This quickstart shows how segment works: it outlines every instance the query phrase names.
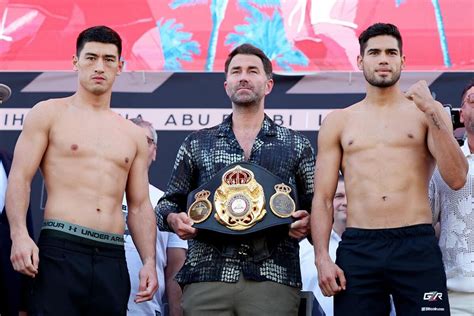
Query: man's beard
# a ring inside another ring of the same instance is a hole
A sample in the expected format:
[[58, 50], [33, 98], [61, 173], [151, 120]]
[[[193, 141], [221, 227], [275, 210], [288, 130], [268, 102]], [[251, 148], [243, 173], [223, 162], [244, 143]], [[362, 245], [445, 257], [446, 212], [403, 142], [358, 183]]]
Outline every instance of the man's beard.
[[257, 93], [252, 90], [251, 91], [253, 92], [244, 94], [238, 94], [238, 90], [235, 91], [235, 92], [231, 94], [230, 98], [233, 104], [240, 106], [248, 107], [251, 106], [258, 104], [260, 102], [261, 98], [258, 93]]
[[468, 132], [470, 134], [474, 134], [474, 120], [470, 120], [470, 118], [468, 122], [465, 122], [465, 126], [466, 132]]
[[364, 69], [363, 73], [366, 80], [370, 85], [380, 88], [387, 88], [392, 86], [396, 84], [400, 78], [401, 72], [395, 73], [397, 72], [392, 72], [393, 75], [391, 79], [387, 77], [379, 79], [374, 76], [376, 75], [368, 73]]

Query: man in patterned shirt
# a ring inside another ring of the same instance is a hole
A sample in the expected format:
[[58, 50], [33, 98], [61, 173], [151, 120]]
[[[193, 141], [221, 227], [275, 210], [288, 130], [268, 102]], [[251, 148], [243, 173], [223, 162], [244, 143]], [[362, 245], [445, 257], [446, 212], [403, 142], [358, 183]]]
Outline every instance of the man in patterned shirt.
[[474, 315], [474, 201], [473, 197], [474, 169], [474, 79], [463, 89], [460, 121], [464, 124], [467, 135], [467, 139], [461, 149], [468, 161], [469, 165], [468, 177], [465, 186], [457, 191], [450, 189], [441, 176], [437, 168], [430, 182], [430, 198], [435, 224], [439, 219], [441, 229], [439, 243], [441, 250], [447, 278], [447, 285], [450, 304], [451, 315]]
[[[264, 100], [273, 87], [271, 62], [260, 49], [244, 43], [229, 54], [225, 64], [226, 80], [224, 84], [226, 92], [232, 102], [232, 114], [217, 126], [190, 134], [179, 149], [167, 192], [157, 205], [159, 229], [175, 231], [182, 239], [190, 239], [188, 253], [184, 266], [177, 276], [178, 282], [184, 287], [183, 298], [183, 307], [185, 315], [295, 315], [298, 311], [301, 280], [297, 240], [307, 235], [309, 228], [309, 213], [313, 191], [314, 153], [310, 141], [298, 132], [276, 125], [264, 112]], [[285, 233], [266, 233], [269, 250], [267, 256], [256, 258], [256, 254], [248, 250], [253, 249], [251, 240], [243, 240], [234, 250], [223, 236], [217, 240], [204, 240], [199, 237], [199, 233], [186, 213], [186, 202], [188, 194], [210, 180], [223, 168], [233, 163], [245, 161], [254, 163], [268, 170], [297, 189], [300, 209], [293, 214], [294, 221]]]

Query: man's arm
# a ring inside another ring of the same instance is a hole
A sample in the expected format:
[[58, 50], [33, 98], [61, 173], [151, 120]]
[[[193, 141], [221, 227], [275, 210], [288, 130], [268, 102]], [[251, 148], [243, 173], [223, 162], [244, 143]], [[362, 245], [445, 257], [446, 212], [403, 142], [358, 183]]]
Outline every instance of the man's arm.
[[457, 190], [463, 187], [465, 183], [468, 170], [468, 163], [453, 135], [453, 127], [449, 116], [444, 110], [441, 104], [434, 100], [425, 81], [419, 81], [412, 86], [406, 93], [407, 98], [413, 101], [416, 105], [425, 115], [428, 127], [428, 147], [431, 153], [436, 160], [437, 166], [443, 179], [452, 189]]
[[186, 212], [187, 194], [193, 190], [194, 172], [194, 168], [191, 155], [190, 143], [192, 134], [185, 139], [178, 152], [168, 186], [167, 190], [156, 206], [155, 210], [158, 220], [158, 226], [161, 231], [170, 231], [176, 233], [181, 239], [185, 240], [193, 238], [197, 233], [197, 229], [192, 227], [193, 222], [188, 216]]
[[437, 177], [437, 171], [436, 169], [430, 181], [429, 186], [429, 197], [430, 205], [432, 213], [432, 223], [434, 227], [439, 221], [440, 211], [441, 206], [440, 199], [440, 194], [438, 190]]
[[183, 265], [186, 257], [186, 249], [182, 248], [168, 247], [166, 251], [167, 251], [167, 265], [165, 269], [165, 278], [166, 290], [167, 298], [169, 306], [169, 316], [181, 316], [182, 314], [181, 302], [182, 292], [181, 288], [175, 279], [176, 274], [177, 274]]
[[[306, 137], [302, 137], [302, 150], [299, 151], [298, 166], [295, 177], [300, 207], [298, 211], [294, 212], [292, 216], [297, 220], [291, 224], [289, 234], [292, 238], [301, 239], [310, 234], [310, 218], [309, 214], [311, 211], [311, 201], [314, 193], [314, 189], [313, 185], [314, 181], [314, 176], [315, 154], [310, 142]], [[309, 239], [311, 239], [309, 235]]]
[[441, 198], [441, 194], [439, 186], [440, 185], [439, 181], [442, 181], [441, 175], [439, 173], [437, 169], [435, 170], [429, 184], [429, 197], [430, 205], [432, 212], [432, 224], [435, 231], [435, 235], [439, 240], [441, 231], [440, 222], [440, 216], [442, 205]]
[[132, 164], [128, 177], [126, 191], [126, 195], [128, 207], [128, 226], [134, 243], [140, 255], [143, 265], [139, 273], [140, 285], [135, 301], [137, 303], [149, 300], [152, 298], [157, 289], [158, 285], [156, 270], [156, 218], [153, 211], [149, 197], [148, 180], [147, 149], [146, 140], [141, 133], [137, 138], [137, 154]]
[[342, 158], [342, 149], [340, 143], [340, 130], [343, 124], [342, 119], [343, 114], [341, 110], [336, 110], [328, 115], [324, 121], [319, 132], [318, 139], [318, 151], [315, 172], [315, 182], [314, 180], [315, 193], [313, 198], [311, 222], [312, 236], [315, 247], [316, 266], [318, 270], [319, 280], [319, 285], [324, 296], [331, 296], [345, 288], [345, 280], [343, 271], [331, 260], [328, 249], [330, 236], [333, 223], [333, 199], [337, 187], [338, 175]]
[[12, 264], [15, 270], [27, 275], [33, 277], [37, 274], [39, 261], [38, 252], [38, 248], [28, 234], [26, 223], [26, 216], [30, 198], [31, 182], [42, 160], [44, 154], [48, 145], [48, 136], [51, 119], [51, 103], [47, 101], [38, 104], [29, 112], [25, 120], [22, 131], [16, 144], [13, 162], [8, 179], [8, 183], [6, 195], [6, 211], [10, 226], [12, 243], [11, 258]]

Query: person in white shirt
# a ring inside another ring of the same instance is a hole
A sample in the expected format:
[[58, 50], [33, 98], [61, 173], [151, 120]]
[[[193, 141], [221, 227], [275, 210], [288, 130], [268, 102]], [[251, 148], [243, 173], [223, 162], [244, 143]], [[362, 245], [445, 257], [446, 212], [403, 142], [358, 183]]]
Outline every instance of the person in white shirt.
[[[326, 315], [331, 316], [333, 315], [333, 297], [327, 297], [323, 295], [318, 284], [318, 276], [315, 264], [315, 259], [313, 247], [305, 237], [300, 243], [300, 263], [302, 276], [303, 290], [306, 291], [312, 291]], [[342, 176], [339, 176], [336, 192], [333, 200], [334, 212], [334, 220], [329, 243], [329, 253], [332, 260], [336, 260], [336, 251], [342, 235], [346, 227], [347, 211], [347, 202], [345, 190], [344, 180]]]
[[451, 315], [474, 315], [474, 154], [474, 78], [463, 90], [460, 118], [466, 129], [467, 139], [461, 149], [468, 160], [469, 166], [467, 180], [463, 188], [455, 191], [449, 188], [442, 178], [438, 170], [435, 171], [431, 180], [429, 193], [433, 214], [434, 224], [440, 222], [440, 231], [439, 244], [442, 254], [446, 273]]
[[[132, 289], [129, 298], [127, 315], [132, 316], [146, 316], [165, 315], [165, 310], [163, 302], [163, 297], [166, 289], [166, 296], [168, 304], [168, 314], [171, 316], [183, 315], [180, 304], [182, 292], [174, 277], [184, 262], [186, 254], [187, 242], [179, 238], [176, 234], [167, 232], [162, 232], [157, 229], [156, 250], [156, 266], [159, 283], [160, 285], [152, 300], [147, 302], [139, 303], [134, 302], [135, 292], [138, 288], [139, 279], [138, 275], [142, 264], [140, 257], [130, 235], [126, 228], [125, 235], [125, 246], [126, 258]], [[149, 167], [156, 158], [157, 140], [157, 134], [151, 123], [145, 121], [139, 117], [130, 120], [144, 129], [148, 141], [149, 149], [149, 157], [148, 161]], [[156, 205], [164, 192], [149, 184], [149, 194], [152, 205]], [[128, 213], [126, 199], [124, 195], [122, 209], [126, 217]]]

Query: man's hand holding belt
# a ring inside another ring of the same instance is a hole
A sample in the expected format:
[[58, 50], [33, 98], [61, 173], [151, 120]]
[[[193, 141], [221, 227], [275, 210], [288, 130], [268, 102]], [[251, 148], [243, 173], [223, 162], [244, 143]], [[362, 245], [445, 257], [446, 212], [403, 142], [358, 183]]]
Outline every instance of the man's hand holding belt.
[[194, 223], [184, 211], [179, 213], [170, 213], [167, 218], [168, 224], [173, 230], [181, 239], [186, 240], [194, 238], [197, 234], [197, 229], [192, 226]]
[[[181, 239], [186, 240], [194, 238], [197, 234], [197, 229], [192, 226], [194, 223], [184, 211], [179, 213], [172, 213], [168, 215], [168, 223], [174, 231]], [[290, 225], [289, 236], [296, 239], [301, 239], [305, 237], [309, 234], [310, 230], [310, 217], [309, 213], [305, 210], [298, 210], [292, 214], [292, 218], [298, 219]]]
[[216, 174], [214, 178], [189, 194], [188, 199], [188, 213], [170, 214], [167, 222], [182, 239], [194, 238], [197, 234], [198, 229], [233, 235], [244, 235], [274, 227], [288, 225], [289, 236], [296, 239], [302, 239], [309, 233], [310, 227], [309, 213], [305, 210], [297, 210], [297, 193], [295, 189], [267, 170], [257, 165], [245, 162], [241, 162], [228, 166]]
[[309, 213], [305, 210], [298, 210], [298, 211], [293, 212], [292, 217], [297, 220], [290, 225], [289, 236], [296, 239], [300, 240], [307, 236], [310, 232], [310, 217]]

